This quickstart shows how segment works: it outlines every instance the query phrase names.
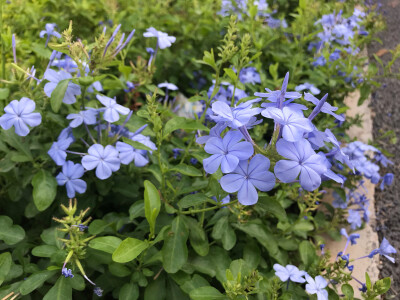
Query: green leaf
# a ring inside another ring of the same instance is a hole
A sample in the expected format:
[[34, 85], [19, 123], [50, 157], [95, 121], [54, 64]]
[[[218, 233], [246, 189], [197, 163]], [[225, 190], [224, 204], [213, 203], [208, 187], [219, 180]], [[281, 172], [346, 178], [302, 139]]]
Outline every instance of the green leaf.
[[203, 64], [205, 64], [211, 66], [215, 71], [217, 68], [214, 55], [213, 49], [212, 48], [210, 52], [206, 51], [204, 51], [204, 55], [202, 60], [196, 60], [196, 62]]
[[107, 253], [113, 254], [116, 249], [118, 248], [122, 241], [120, 238], [113, 236], [106, 236], [102, 237], [99, 237], [94, 239], [89, 242], [89, 247], [98, 250], [103, 251]]
[[32, 250], [32, 255], [36, 256], [37, 257], [51, 257], [54, 253], [58, 251], [58, 249], [56, 246], [50, 245], [39, 245], [41, 246], [34, 247]]
[[232, 82], [236, 82], [238, 78], [238, 77], [234, 70], [228, 68], [224, 68], [225, 73], [227, 74], [232, 81]]
[[106, 227], [111, 226], [109, 225], [111, 224], [105, 221], [100, 219], [96, 219], [90, 223], [89, 228], [88, 230], [90, 234], [95, 235], [96, 235], [103, 232]]
[[137, 284], [131, 283], [125, 283], [120, 290], [119, 295], [119, 300], [137, 300], [139, 297], [139, 289]]
[[360, 97], [358, 101], [358, 106], [362, 105], [365, 100], [367, 99], [371, 92], [371, 85], [367, 83], [364, 83], [360, 88]]
[[4, 130], [6, 131], [2, 131], [2, 136], [3, 134], [2, 140], [17, 150], [21, 153], [33, 160], [33, 157], [31, 152], [29, 148], [29, 143], [23, 143], [20, 136], [16, 135], [12, 130]]
[[293, 229], [294, 233], [301, 237], [303, 237], [305, 240], [307, 237], [307, 233], [308, 231], [312, 231], [314, 228], [313, 224], [310, 222], [304, 219], [301, 219], [295, 223], [293, 227]]
[[10, 90], [9, 92], [9, 88], [0, 88], [0, 100], [4, 100], [8, 98], [9, 94]]
[[209, 131], [209, 129], [197, 120], [185, 118], [186, 117], [175, 117], [171, 119], [165, 124], [165, 125], [163, 133], [163, 138], [165, 139], [168, 135], [174, 131], [179, 129], [189, 131], [200, 130]]
[[145, 212], [144, 203], [141, 201], [137, 201], [130, 206], [129, 211], [129, 219], [132, 220], [133, 220], [138, 217], [145, 217]]
[[69, 82], [71, 78], [70, 79], [66, 79], [62, 80], [57, 84], [56, 88], [52, 91], [50, 99], [50, 102], [52, 110], [56, 113], [58, 112], [60, 108], [66, 92], [68, 87]]
[[195, 251], [198, 255], [203, 256], [207, 255], [209, 251], [209, 244], [207, 236], [204, 230], [196, 220], [190, 217], [185, 217], [184, 220], [187, 225], [189, 229], [189, 240], [191, 245]]
[[55, 284], [47, 293], [44, 297], [43, 300], [72, 300], [72, 287], [69, 278], [65, 278], [64, 276], [60, 276], [56, 283]]
[[150, 237], [153, 237], [155, 229], [156, 219], [160, 211], [161, 203], [160, 196], [158, 191], [154, 185], [149, 181], [145, 179], [144, 183], [144, 187], [145, 189], [144, 194], [145, 212], [145, 216], [150, 226]]
[[188, 251], [187, 247], [186, 242], [188, 238], [188, 230], [184, 221], [181, 217], [177, 216], [173, 221], [170, 230], [166, 230], [164, 234], [164, 244], [162, 248], [163, 266], [167, 273], [176, 273], [187, 261], [188, 255]]
[[124, 142], [130, 145], [136, 149], [143, 150], [152, 151], [155, 149], [152, 149], [139, 142], [131, 140], [131, 139], [124, 137], [122, 138], [123, 142]]
[[37, 172], [32, 179], [33, 192], [32, 192], [34, 203], [36, 207], [39, 211], [43, 211], [47, 209], [51, 205], [55, 198], [57, 191], [57, 182], [54, 176], [53, 176], [47, 171], [42, 169]]
[[217, 240], [221, 240], [224, 249], [228, 251], [232, 249], [236, 243], [236, 235], [234, 231], [230, 225], [228, 220], [228, 216], [223, 216], [225, 217], [220, 218], [214, 226], [213, 229], [212, 233], [212, 237]]
[[213, 287], [209, 286], [204, 286], [206, 287], [202, 287], [192, 290], [190, 293], [190, 298], [194, 300], [212, 300], [227, 299], [227, 297]]
[[343, 294], [350, 300], [354, 298], [354, 291], [351, 285], [347, 284], [343, 284], [341, 288]]
[[11, 268], [12, 262], [12, 258], [10, 253], [9, 252], [5, 252], [5, 253], [0, 254], [0, 286], [4, 281]]
[[212, 200], [205, 195], [201, 193], [197, 193], [195, 194], [190, 194], [182, 198], [177, 204], [181, 209], [185, 209], [193, 206], [197, 206], [207, 202], [212, 201]]
[[118, 247], [113, 253], [112, 257], [113, 261], [120, 263], [125, 263], [131, 261], [137, 257], [139, 255], [146, 249], [147, 249], [149, 245], [147, 241], [144, 241], [133, 238], [126, 238], [126, 239], [122, 241]]
[[208, 281], [203, 277], [197, 274], [194, 274], [191, 280], [189, 280], [185, 282], [181, 285], [181, 289], [186, 293], [188, 294], [193, 290], [197, 288], [210, 285]]
[[148, 286], [146, 288], [144, 294], [144, 300], [155, 300], [155, 299], [159, 300], [170, 299], [165, 297], [167, 293], [166, 288], [165, 277], [162, 275], [155, 280], [150, 282]]
[[30, 293], [43, 285], [43, 283], [56, 274], [58, 272], [55, 270], [44, 270], [46, 271], [41, 271], [33, 274], [26, 279], [22, 284], [20, 288], [20, 292], [22, 295], [26, 295]]
[[299, 246], [299, 253], [302, 261], [305, 265], [306, 266], [305, 269], [309, 269], [307, 268], [315, 261], [317, 261], [317, 258], [315, 249], [312, 244], [308, 241], [302, 241]]
[[384, 294], [390, 289], [391, 285], [391, 278], [389, 277], [385, 277], [387, 278], [384, 278], [375, 282], [374, 287], [373, 285], [373, 290], [380, 295], [382, 295]]
[[193, 177], [198, 177], [203, 176], [203, 175], [202, 171], [192, 166], [187, 165], [183, 163], [180, 164], [172, 167], [171, 170], [174, 171], [181, 173], [181, 174]]
[[366, 286], [369, 292], [370, 291], [372, 290], [372, 284], [369, 276], [367, 272], [365, 273], [366, 281]]
[[267, 196], [261, 196], [255, 208], [258, 210], [259, 208], [267, 213], [274, 215], [278, 220], [283, 221], [287, 221], [287, 217], [285, 209], [282, 206], [278, 201], [271, 197]]
[[13, 245], [19, 242], [24, 239], [25, 235], [25, 231], [24, 230], [21, 226], [17, 225], [13, 225], [13, 223], [12, 219], [7, 216], [0, 216], [0, 240], [2, 240], [8, 245]]

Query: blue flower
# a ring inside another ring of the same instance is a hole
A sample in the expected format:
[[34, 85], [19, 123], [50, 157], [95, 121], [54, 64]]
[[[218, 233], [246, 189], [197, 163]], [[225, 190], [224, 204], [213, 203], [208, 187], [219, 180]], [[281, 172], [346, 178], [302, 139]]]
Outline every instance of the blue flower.
[[362, 226], [362, 222], [361, 217], [358, 211], [356, 210], [349, 209], [348, 212], [348, 216], [347, 220], [350, 224], [351, 225], [351, 229], [355, 230], [356, 229], [361, 227]]
[[117, 104], [116, 100], [102, 95], [96, 95], [97, 99], [106, 107], [103, 117], [106, 121], [111, 123], [114, 122], [118, 121], [120, 117], [119, 114], [126, 115], [130, 112], [129, 108], [127, 108], [121, 105]]
[[126, 82], [127, 87], [128, 88], [123, 90], [128, 93], [129, 92], [133, 91], [135, 88], [135, 84], [129, 81]]
[[178, 87], [175, 85], [171, 83], [165, 82], [163, 83], [161, 83], [157, 85], [160, 88], [166, 88], [168, 90], [178, 90]]
[[89, 154], [84, 156], [82, 159], [82, 164], [84, 168], [88, 170], [92, 170], [96, 168], [96, 175], [98, 178], [103, 180], [109, 178], [113, 172], [117, 171], [120, 167], [120, 163], [119, 154], [117, 150], [113, 146], [109, 145], [105, 147], [99, 144], [93, 144], [88, 150]]
[[80, 194], [85, 193], [87, 186], [86, 182], [80, 179], [84, 173], [84, 168], [79, 164], [75, 164], [71, 161], [67, 161], [62, 168], [62, 172], [59, 173], [56, 178], [58, 185], [62, 186], [66, 184], [67, 194], [69, 198], [74, 198], [76, 192]]
[[310, 132], [314, 130], [313, 126], [310, 120], [304, 117], [302, 112], [298, 110], [295, 110], [289, 107], [283, 107], [283, 109], [273, 107], [269, 107], [264, 110], [260, 113], [265, 117], [273, 119], [275, 122], [283, 126], [282, 131], [282, 135], [284, 139], [290, 142], [294, 142], [298, 141], [302, 139], [305, 132]]
[[294, 182], [300, 173], [300, 184], [306, 191], [312, 191], [319, 187], [321, 183], [321, 175], [325, 173], [327, 169], [322, 157], [313, 151], [310, 144], [307, 140], [303, 139], [297, 142], [289, 142], [280, 138], [276, 145], [277, 152], [282, 156], [290, 160], [281, 160], [276, 163], [274, 170], [276, 177], [283, 182], [286, 183]]
[[[61, 70], [57, 72], [49, 68], [44, 74], [44, 79], [49, 81], [44, 87], [45, 94], [50, 98], [53, 91], [56, 87], [60, 81], [72, 78], [71, 74]], [[76, 102], [76, 96], [81, 95], [81, 91], [80, 86], [74, 83], [70, 82], [69, 83], [63, 99], [63, 102], [67, 104], [72, 104]]]
[[130, 145], [123, 142], [117, 142], [116, 145], [116, 149], [118, 150], [121, 163], [127, 165], [133, 161], [134, 161], [136, 167], [142, 167], [146, 165], [149, 161], [145, 156], [147, 152], [144, 150], [139, 150], [134, 148]]
[[339, 49], [335, 49], [333, 53], [331, 53], [329, 57], [329, 61], [332, 62], [338, 60], [340, 57], [341, 50]]
[[134, 141], [136, 141], [148, 147], [153, 150], [157, 150], [157, 148], [155, 144], [151, 141], [150, 137], [145, 136], [141, 134], [138, 134], [134, 133], [133, 136], [129, 136], [130, 139]]
[[326, 64], [326, 60], [323, 56], [319, 56], [312, 64], [314, 67], [319, 66], [324, 66]]
[[383, 238], [382, 243], [381, 241], [380, 247], [372, 251], [368, 256], [368, 257], [372, 258], [374, 255], [379, 254], [384, 256], [388, 259], [393, 263], [395, 263], [395, 259], [392, 257], [388, 255], [391, 254], [396, 254], [397, 252], [395, 248], [391, 245], [390, 244], [386, 238]]
[[384, 189], [384, 185], [391, 185], [393, 181], [394, 177], [394, 174], [392, 173], [388, 173], [383, 176], [382, 181], [380, 185], [380, 189], [382, 190]]
[[103, 291], [100, 287], [96, 286], [94, 289], [94, 293], [99, 297], [101, 297], [103, 295]]
[[301, 94], [297, 92], [288, 92], [286, 91], [288, 83], [289, 77], [289, 72], [288, 72], [285, 77], [280, 91], [273, 91], [267, 88], [265, 89], [268, 93], [261, 93], [257, 92], [253, 94], [258, 97], [267, 98], [267, 100], [271, 102], [276, 103], [276, 107], [281, 108], [281, 103], [282, 105], [286, 98], [289, 99], [297, 99], [301, 97]]
[[239, 75], [239, 79], [241, 83], [246, 84], [244, 83], [249, 83], [253, 84], [253, 85], [257, 83], [261, 83], [261, 79], [259, 74], [256, 69], [257, 68], [251, 67], [247, 67], [249, 68], [244, 68], [240, 71]]
[[196, 142], [199, 144], [205, 144], [210, 138], [215, 137], [220, 137], [222, 132], [228, 126], [223, 122], [219, 123], [217, 123], [214, 127], [210, 129], [210, 134], [206, 136], [201, 136], [196, 139]]
[[320, 90], [312, 84], [307, 82], [306, 82], [303, 84], [298, 85], [295, 89], [296, 92], [300, 92], [304, 90], [309, 90], [312, 94], [316, 95], [320, 93]]
[[275, 276], [279, 277], [282, 282], [285, 282], [289, 280], [293, 282], [302, 283], [303, 284], [306, 280], [302, 277], [306, 275], [306, 271], [300, 271], [296, 266], [292, 265], [286, 265], [286, 267], [284, 267], [278, 264], [273, 264], [273, 268], [275, 271]]
[[246, 126], [252, 119], [252, 117], [260, 113], [260, 108], [252, 108], [252, 104], [259, 100], [249, 100], [251, 101], [244, 102], [233, 108], [224, 102], [220, 101], [214, 102], [212, 105], [212, 110], [216, 116], [210, 116], [216, 122], [227, 122], [227, 125], [233, 129], [237, 129], [242, 126]]
[[[309, 93], [305, 93], [304, 98], [305, 100], [310, 102], [317, 106], [315, 107], [320, 109], [319, 110], [323, 112], [331, 115], [340, 121], [344, 121], [345, 119], [340, 115], [335, 114], [334, 111], [338, 110], [338, 108], [336, 107], [331, 106], [329, 103], [325, 102], [328, 94], [327, 94], [320, 100], [315, 97], [311, 94]], [[314, 110], [310, 116], [311, 121], [319, 112], [319, 111]], [[322, 104], [322, 105], [323, 106], [319, 107], [318, 106]]]
[[252, 155], [254, 151], [253, 147], [250, 143], [245, 141], [239, 142], [243, 137], [241, 133], [237, 131], [229, 131], [224, 137], [223, 139], [215, 137], [208, 140], [204, 148], [207, 153], [212, 154], [209, 158], [204, 159], [203, 162], [204, 168], [206, 172], [211, 174], [215, 173], [220, 165], [223, 173], [229, 173], [235, 170], [238, 165], [240, 160], [244, 160], [248, 159]]
[[319, 275], [315, 277], [315, 280], [310, 276], [307, 274], [305, 274], [307, 282], [306, 287], [306, 291], [310, 294], [317, 294], [318, 300], [328, 300], [328, 293], [326, 289], [325, 288], [327, 287], [328, 283], [323, 277]]
[[351, 242], [351, 245], [353, 245], [357, 244], [356, 239], [360, 238], [360, 234], [352, 234], [348, 235], [346, 229], [344, 228], [343, 227], [340, 231], [341, 235], [342, 235], [347, 238], [347, 243], [350, 242]]
[[96, 121], [97, 111], [94, 109], [90, 108], [84, 111], [81, 111], [77, 114], [69, 114], [65, 119], [72, 120], [69, 125], [71, 128], [75, 128], [79, 126], [83, 123], [90, 125], [96, 124], [97, 119]]
[[246, 205], [252, 205], [258, 202], [258, 195], [256, 188], [265, 192], [271, 190], [275, 184], [275, 179], [274, 174], [268, 171], [270, 164], [269, 159], [260, 154], [256, 154], [249, 163], [245, 160], [242, 160], [232, 174], [227, 174], [221, 178], [220, 183], [223, 190], [229, 193], [238, 192], [238, 199], [241, 204]]
[[58, 26], [54, 23], [47, 23], [45, 26], [45, 30], [42, 30], [39, 35], [41, 39], [42, 38], [46, 35], [47, 35], [47, 39], [46, 40], [45, 46], [47, 46], [48, 43], [51, 36], [55, 36], [57, 38], [61, 38], [61, 34], [54, 30]]
[[160, 49], [163, 49], [171, 46], [176, 40], [177, 39], [173, 36], [168, 36], [168, 34], [164, 32], [156, 30], [155, 28], [151, 27], [146, 30], [148, 31], [143, 34], [144, 37], [156, 37], [157, 39], [157, 44]]
[[63, 139], [59, 139], [58, 141], [54, 142], [48, 152], [47, 151], [48, 154], [58, 166], [62, 166], [65, 163], [67, 155], [66, 151], [73, 141], [74, 140], [70, 137]]
[[30, 131], [28, 126], [33, 127], [37, 126], [41, 123], [42, 119], [40, 113], [32, 113], [35, 109], [35, 102], [28, 98], [24, 97], [19, 100], [13, 100], [4, 108], [5, 114], [0, 117], [0, 124], [3, 129], [7, 130], [14, 126], [16, 134], [20, 136], [26, 136]]
[[72, 278], [75, 276], [72, 274], [72, 270], [71, 269], [67, 269], [65, 266], [63, 269], [62, 267], [62, 275], [66, 277], [64, 278], [68, 278], [68, 277]]

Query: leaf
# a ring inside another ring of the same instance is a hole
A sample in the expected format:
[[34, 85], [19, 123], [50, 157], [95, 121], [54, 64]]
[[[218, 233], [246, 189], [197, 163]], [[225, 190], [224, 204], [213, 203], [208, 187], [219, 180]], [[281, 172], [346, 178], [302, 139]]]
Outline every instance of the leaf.
[[186, 117], [175, 117], [171, 119], [170, 119], [165, 125], [163, 133], [163, 138], [165, 139], [168, 135], [174, 131], [179, 129], [188, 131], [199, 130], [209, 131], [209, 129], [197, 120], [185, 118]]
[[37, 257], [51, 257], [54, 253], [58, 251], [58, 249], [56, 246], [48, 245], [39, 245], [41, 246], [34, 247], [32, 250], [32, 255], [36, 256]]
[[234, 70], [228, 68], [224, 68], [225, 73], [226, 73], [233, 82], [236, 82], [238, 78], [238, 77]]
[[9, 88], [0, 88], [0, 100], [4, 100], [8, 98], [9, 94], [10, 90], [9, 92]]
[[105, 221], [100, 219], [96, 219], [90, 223], [89, 228], [88, 230], [90, 234], [95, 235], [96, 235], [104, 231], [104, 229], [111, 225]]
[[371, 92], [371, 86], [372, 85], [365, 83], [360, 87], [360, 97], [358, 101], [358, 106], [361, 106], [363, 103], [369, 96]]
[[33, 190], [32, 194], [35, 206], [39, 211], [43, 211], [47, 209], [51, 205], [54, 200], [56, 196], [57, 190], [57, 182], [55, 178], [47, 171], [42, 169], [37, 172], [32, 179]]
[[133, 283], [125, 283], [120, 290], [119, 295], [119, 300], [137, 300], [139, 297], [139, 289], [137, 284]]
[[189, 229], [189, 240], [191, 245], [195, 251], [198, 255], [203, 256], [207, 255], [209, 251], [209, 244], [207, 236], [204, 230], [199, 224], [196, 220], [190, 217], [185, 217], [184, 220], [187, 225]]
[[192, 166], [187, 165], [183, 163], [180, 164], [172, 167], [171, 170], [174, 171], [181, 173], [181, 174], [193, 177], [198, 177], [203, 176], [203, 175], [202, 171]]
[[190, 298], [194, 300], [212, 300], [227, 299], [227, 297], [213, 287], [209, 286], [204, 286], [206, 287], [202, 287], [192, 290], [190, 293]]
[[2, 283], [3, 283], [7, 276], [11, 268], [12, 262], [12, 258], [10, 253], [9, 252], [5, 252], [5, 253], [0, 254], [0, 287]]
[[277, 260], [280, 265], [285, 265], [287, 260], [286, 252], [280, 251], [277, 243], [275, 238], [272, 233], [268, 231], [267, 227], [263, 225], [254, 223], [247, 223], [245, 224], [235, 225], [236, 228], [246, 233], [252, 237], [257, 239], [260, 244], [268, 251], [270, 255]]
[[107, 253], [113, 254], [116, 249], [118, 248], [122, 241], [120, 238], [113, 236], [106, 236], [102, 237], [99, 237], [94, 239], [89, 242], [89, 247], [98, 250], [103, 251]]
[[33, 157], [31, 152], [29, 148], [29, 144], [27, 143], [22, 143], [21, 138], [14, 132], [10, 130], [5, 130], [7, 131], [2, 131], [2, 136], [3, 134], [2, 140], [8, 144], [12, 147], [19, 151], [19, 152], [24, 154], [32, 160], [33, 160]]
[[366, 281], [366, 286], [369, 292], [370, 291], [372, 290], [372, 284], [369, 276], [367, 272], [365, 273]]
[[194, 274], [192, 279], [187, 281], [183, 284], [181, 285], [181, 289], [186, 293], [188, 294], [193, 290], [197, 288], [205, 286], [209, 286], [209, 282], [203, 277], [197, 274]]
[[341, 288], [342, 292], [345, 296], [349, 298], [349, 300], [353, 299], [354, 297], [354, 291], [351, 285], [347, 284], [343, 284]]
[[57, 270], [44, 270], [46, 271], [41, 271], [33, 274], [26, 279], [22, 284], [20, 288], [20, 292], [22, 295], [26, 295], [30, 293], [43, 285], [43, 283], [56, 274]]
[[317, 261], [317, 258], [315, 249], [312, 244], [308, 241], [302, 241], [299, 246], [299, 253], [302, 261], [305, 265], [306, 266], [305, 269], [309, 269], [307, 268], [315, 261]]
[[68, 87], [69, 82], [71, 78], [67, 79], [66, 79], [59, 81], [55, 89], [51, 92], [50, 102], [52, 110], [56, 113], [58, 112], [60, 108], [66, 92]]
[[212, 237], [217, 240], [221, 240], [223, 246], [225, 250], [229, 250], [233, 248], [233, 247], [236, 243], [236, 235], [234, 231], [230, 225], [228, 221], [228, 216], [223, 216], [225, 217], [220, 218], [214, 226], [213, 229], [212, 233]]
[[188, 207], [197, 206], [207, 202], [212, 201], [212, 200], [205, 195], [201, 193], [198, 193], [194, 194], [190, 194], [182, 198], [177, 204], [181, 209], [190, 208]]
[[187, 247], [186, 242], [188, 238], [188, 230], [182, 218], [178, 216], [173, 220], [170, 230], [166, 230], [164, 234], [164, 244], [162, 248], [163, 266], [166, 272], [171, 273], [176, 273], [186, 262], [188, 258], [188, 251]]
[[144, 194], [145, 212], [145, 216], [150, 226], [150, 237], [153, 237], [154, 235], [156, 219], [160, 211], [161, 204], [160, 197], [159, 193], [155, 186], [149, 181], [145, 179], [144, 184], [145, 189]]
[[125, 143], [130, 145], [136, 149], [143, 150], [152, 151], [154, 150], [150, 148], [139, 142], [131, 140], [131, 139], [124, 137], [122, 139]]
[[144, 300], [161, 300], [168, 299], [170, 298], [166, 298], [166, 293], [167, 294], [165, 278], [162, 274], [155, 280], [150, 282], [148, 286], [146, 288], [144, 294]]
[[121, 242], [117, 249], [113, 252], [112, 257], [113, 261], [120, 263], [125, 263], [131, 261], [137, 257], [139, 255], [146, 249], [149, 247], [149, 243], [146, 241], [139, 240], [134, 238], [127, 238]]
[[24, 239], [25, 235], [25, 231], [24, 230], [21, 226], [17, 225], [13, 225], [13, 223], [12, 219], [7, 216], [0, 216], [0, 240], [2, 240], [8, 245], [13, 245], [19, 242]]
[[260, 209], [266, 212], [267, 213], [274, 215], [278, 220], [283, 221], [287, 221], [287, 217], [285, 209], [284, 209], [280, 203], [271, 197], [267, 196], [261, 196], [256, 206], [256, 209]]
[[55, 284], [47, 293], [44, 297], [43, 300], [72, 300], [72, 287], [69, 278], [65, 278], [64, 276], [60, 276], [56, 283]]

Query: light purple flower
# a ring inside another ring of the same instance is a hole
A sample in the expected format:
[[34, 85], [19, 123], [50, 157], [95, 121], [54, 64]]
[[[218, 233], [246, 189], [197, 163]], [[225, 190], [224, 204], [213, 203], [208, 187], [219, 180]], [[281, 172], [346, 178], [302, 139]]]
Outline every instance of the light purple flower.
[[393, 181], [394, 178], [394, 174], [392, 173], [389, 173], [385, 174], [382, 178], [381, 184], [380, 185], [380, 189], [383, 190], [385, 185], [391, 185]]
[[165, 88], [172, 91], [177, 90], [178, 90], [178, 87], [175, 85], [171, 83], [165, 82], [163, 83], [158, 84], [158, 87], [161, 88]]
[[274, 264], [273, 267], [276, 276], [279, 277], [282, 282], [285, 282], [289, 280], [293, 282], [302, 283], [306, 282], [306, 280], [302, 277], [306, 275], [306, 271], [300, 271], [296, 266], [292, 265], [286, 265], [286, 267], [284, 267], [278, 264]]
[[173, 36], [168, 36], [168, 34], [164, 32], [156, 30], [155, 28], [151, 27], [146, 30], [148, 31], [143, 34], [144, 37], [156, 37], [158, 41], [158, 47], [161, 49], [163, 49], [171, 46], [176, 40], [177, 39]]
[[351, 209], [349, 209], [348, 212], [348, 216], [347, 221], [350, 223], [351, 227], [352, 230], [356, 230], [356, 229], [361, 227], [362, 226], [362, 222], [361, 217], [359, 211]]
[[82, 159], [82, 164], [84, 168], [88, 170], [92, 170], [96, 168], [96, 175], [98, 178], [103, 180], [109, 178], [113, 172], [117, 171], [120, 167], [120, 163], [119, 154], [117, 150], [113, 146], [109, 145], [105, 147], [99, 144], [93, 144], [88, 150], [89, 154], [84, 156]]
[[268, 171], [270, 164], [269, 159], [260, 154], [256, 154], [249, 163], [245, 160], [242, 160], [232, 174], [227, 174], [221, 178], [220, 183], [223, 190], [229, 193], [233, 193], [238, 191], [238, 199], [241, 204], [246, 205], [252, 205], [258, 202], [258, 194], [256, 188], [265, 192], [271, 190], [275, 185], [275, 179], [274, 174]]
[[130, 135], [129, 138], [134, 141], [136, 141], [144, 145], [153, 150], [157, 150], [157, 148], [155, 144], [151, 141], [150, 137], [145, 136], [141, 134], [132, 134], [134, 135]]
[[[71, 74], [63, 70], [57, 72], [49, 68], [44, 74], [44, 79], [49, 81], [44, 87], [45, 94], [50, 98], [52, 93], [57, 86], [59, 82], [63, 80], [72, 78]], [[81, 91], [80, 86], [74, 83], [70, 82], [69, 81], [68, 86], [63, 99], [63, 103], [72, 104], [76, 102], [76, 96], [81, 95]]]
[[86, 111], [81, 111], [77, 114], [69, 114], [65, 119], [72, 120], [69, 125], [71, 128], [75, 128], [79, 126], [83, 123], [90, 125], [96, 124], [96, 120], [97, 112], [95, 109], [88, 108], [90, 109], [84, 110]]
[[261, 83], [261, 79], [259, 74], [256, 69], [257, 68], [252, 67], [248, 67], [241, 70], [239, 75], [239, 79], [241, 83], [246, 84], [244, 83], [249, 83], [253, 84], [253, 85], [257, 83]]
[[33, 127], [37, 126], [41, 123], [42, 119], [40, 113], [34, 113], [35, 107], [35, 102], [28, 98], [24, 97], [19, 100], [13, 100], [4, 108], [5, 114], [0, 117], [0, 124], [3, 129], [7, 130], [14, 126], [16, 134], [20, 136], [26, 136], [30, 131], [28, 126]]
[[374, 255], [379, 254], [384, 256], [388, 259], [393, 263], [395, 263], [395, 258], [394, 258], [388, 255], [391, 254], [396, 254], [397, 252], [395, 248], [391, 245], [390, 244], [386, 238], [383, 238], [382, 243], [381, 241], [380, 247], [372, 251], [368, 256], [368, 257], [372, 258]]
[[295, 110], [289, 107], [283, 107], [283, 109], [273, 107], [269, 107], [264, 110], [260, 113], [265, 117], [273, 119], [275, 122], [283, 126], [282, 129], [282, 135], [284, 139], [290, 142], [295, 142], [301, 140], [303, 137], [304, 133], [313, 131], [314, 128], [310, 120], [304, 117], [302, 112], [299, 110]]
[[[326, 102], [325, 101], [320, 109], [320, 111], [329, 114], [336, 118], [336, 119], [340, 121], [344, 121], [345, 120], [342, 116], [338, 115], [335, 113], [333, 112], [338, 110], [338, 108], [336, 107], [331, 106], [329, 103]], [[309, 93], [305, 93], [304, 98], [305, 100], [310, 102], [317, 106], [321, 102], [319, 101], [324, 101], [318, 99], [311, 94]]]
[[320, 93], [320, 90], [312, 84], [307, 82], [306, 83], [298, 85], [295, 89], [296, 92], [300, 92], [304, 90], [309, 90], [311, 94], [312, 94], [316, 95]]
[[212, 154], [209, 158], [204, 159], [203, 162], [204, 168], [206, 172], [211, 174], [215, 173], [220, 165], [223, 173], [229, 173], [235, 170], [238, 165], [240, 160], [247, 160], [254, 152], [253, 146], [248, 142], [245, 141], [241, 142], [240, 141], [243, 137], [241, 133], [237, 131], [229, 131], [224, 137], [223, 139], [216, 137], [210, 138], [206, 143], [204, 149], [207, 153]]
[[232, 109], [227, 103], [221, 101], [217, 101], [212, 104], [212, 110], [216, 116], [209, 116], [216, 122], [227, 122], [227, 125], [233, 129], [237, 129], [242, 126], [246, 126], [252, 119], [252, 117], [260, 113], [260, 108], [252, 108], [252, 104], [260, 100], [251, 100], [240, 104]]
[[48, 152], [47, 151], [48, 154], [58, 166], [62, 166], [65, 163], [67, 155], [66, 151], [73, 141], [73, 138], [69, 137], [64, 139], [59, 139], [58, 141], [54, 142]]
[[45, 30], [42, 30], [39, 35], [41, 39], [42, 38], [46, 35], [47, 35], [47, 39], [46, 40], [45, 46], [47, 46], [48, 43], [51, 36], [55, 36], [57, 38], [61, 38], [61, 34], [54, 30], [58, 26], [54, 23], [47, 23], [45, 26]]
[[323, 277], [319, 275], [315, 277], [315, 280], [310, 276], [307, 274], [305, 274], [307, 282], [306, 287], [306, 291], [310, 294], [317, 294], [318, 300], [328, 300], [328, 293], [326, 289], [325, 288], [327, 287], [328, 283]]
[[97, 99], [106, 107], [104, 113], [103, 118], [108, 122], [112, 123], [118, 121], [120, 117], [119, 114], [126, 115], [130, 112], [129, 108], [127, 108], [121, 105], [117, 104], [116, 100], [102, 95], [96, 95]]
[[217, 123], [214, 127], [210, 129], [210, 134], [206, 136], [201, 136], [196, 139], [196, 142], [199, 144], [205, 144], [210, 138], [215, 137], [220, 137], [222, 132], [228, 126], [223, 122], [219, 123]]
[[62, 168], [62, 172], [59, 173], [56, 178], [58, 185], [62, 186], [66, 184], [67, 194], [69, 198], [74, 198], [76, 192], [80, 194], [85, 193], [87, 186], [86, 182], [80, 179], [84, 173], [84, 168], [79, 164], [75, 164], [71, 161], [67, 161]]
[[280, 138], [276, 145], [277, 152], [282, 156], [290, 160], [281, 160], [276, 163], [274, 170], [276, 177], [283, 182], [286, 183], [294, 182], [300, 173], [300, 184], [306, 191], [312, 191], [319, 187], [321, 183], [321, 175], [325, 173], [327, 169], [322, 157], [313, 151], [310, 144], [307, 140], [303, 139], [297, 142], [289, 142]]
[[135, 166], [140, 167], [142, 167], [146, 165], [149, 161], [146, 157], [146, 151], [144, 150], [139, 150], [134, 148], [130, 145], [123, 142], [117, 142], [116, 145], [116, 149], [118, 150], [121, 163], [127, 165], [134, 161]]

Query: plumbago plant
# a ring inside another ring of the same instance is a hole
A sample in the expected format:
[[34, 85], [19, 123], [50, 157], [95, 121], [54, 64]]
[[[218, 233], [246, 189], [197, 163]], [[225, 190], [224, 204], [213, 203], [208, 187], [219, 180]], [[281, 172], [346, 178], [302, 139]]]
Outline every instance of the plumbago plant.
[[[112, 29], [105, 27], [94, 40], [74, 37], [72, 22], [64, 32], [51, 22], [38, 35], [52, 51], [43, 67], [36, 69], [19, 58], [18, 39], [11, 34], [11, 73], [2, 91], [4, 111], [0, 117], [0, 147], [1, 195], [10, 205], [2, 205], [0, 220], [0, 297], [7, 299], [85, 299], [92, 297], [125, 299], [354, 299], [354, 288], [359, 288], [363, 299], [377, 299], [390, 288], [390, 278], [372, 283], [367, 273], [365, 278], [353, 278], [353, 261], [381, 255], [393, 262], [395, 250], [385, 238], [379, 247], [359, 258], [350, 256], [349, 246], [356, 243], [360, 235], [345, 229], [348, 223], [353, 232], [369, 220], [367, 195], [362, 191], [364, 180], [384, 186], [393, 182], [393, 174], [380, 174], [379, 166], [391, 163], [382, 150], [348, 138], [343, 131], [358, 120], [346, 120], [341, 96], [358, 87], [368, 96], [373, 70], [363, 71], [357, 48], [366, 43], [369, 14], [356, 10], [323, 14], [310, 24], [302, 0], [294, 21], [289, 24], [275, 15], [265, 2], [240, 2], [230, 5], [227, 1], [216, 16], [231, 15], [222, 40], [192, 64], [204, 75], [203, 85], [212, 78], [211, 86], [192, 85], [189, 100], [179, 93], [180, 84], [158, 80], [164, 51], [177, 45], [179, 38], [150, 26], [138, 34], [133, 30], [124, 34], [119, 24]], [[347, 240], [341, 253], [331, 253], [324, 245], [324, 233]], [[276, 35], [284, 45], [296, 44], [291, 53], [281, 53], [280, 42], [263, 40]], [[310, 47], [309, 59], [305, 62], [293, 50]], [[334, 190], [335, 201], [331, 204], [323, 199], [326, 187]], [[145, 42], [151, 44], [145, 57], [139, 50]], [[322, 83], [317, 77], [330, 78]], [[289, 65], [288, 56], [295, 58]]]

